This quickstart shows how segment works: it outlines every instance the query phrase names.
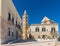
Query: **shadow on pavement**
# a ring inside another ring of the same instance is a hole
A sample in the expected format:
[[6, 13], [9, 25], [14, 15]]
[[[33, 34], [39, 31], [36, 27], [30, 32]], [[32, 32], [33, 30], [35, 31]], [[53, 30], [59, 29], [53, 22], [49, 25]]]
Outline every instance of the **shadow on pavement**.
[[25, 39], [27, 40], [18, 39], [18, 40], [11, 42], [11, 44], [18, 43], [30, 42], [36, 42], [36, 40], [34, 39]]

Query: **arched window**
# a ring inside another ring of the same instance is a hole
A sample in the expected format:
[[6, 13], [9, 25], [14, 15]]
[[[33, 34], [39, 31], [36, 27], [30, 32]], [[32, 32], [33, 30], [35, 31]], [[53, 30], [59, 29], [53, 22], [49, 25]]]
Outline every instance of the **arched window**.
[[14, 18], [12, 16], [12, 22], [14, 25]]
[[39, 32], [39, 28], [37, 26], [35, 29], [35, 32]]
[[51, 30], [51, 32], [55, 32], [55, 27], [52, 27]]
[[47, 29], [43, 27], [42, 30], [42, 32], [45, 32], [46, 30]]
[[17, 25], [17, 19], [16, 21], [16, 27]]
[[11, 15], [12, 14], [8, 13], [8, 18], [9, 22], [11, 19]]

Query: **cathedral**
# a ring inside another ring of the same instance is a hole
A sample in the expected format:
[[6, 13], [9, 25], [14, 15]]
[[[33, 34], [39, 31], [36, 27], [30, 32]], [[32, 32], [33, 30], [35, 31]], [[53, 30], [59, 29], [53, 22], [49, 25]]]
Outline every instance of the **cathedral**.
[[0, 44], [3, 44], [13, 40], [22, 39], [23, 39], [23, 40], [32, 38], [37, 39], [39, 38], [44, 39], [57, 39], [58, 33], [58, 24], [51, 20], [45, 16], [41, 22], [41, 24], [30, 24], [32, 25], [28, 26], [28, 16], [26, 10], [24, 12], [22, 16], [22, 20], [20, 17], [20, 16], [17, 11], [12, 1], [13, 0], [0, 0]]

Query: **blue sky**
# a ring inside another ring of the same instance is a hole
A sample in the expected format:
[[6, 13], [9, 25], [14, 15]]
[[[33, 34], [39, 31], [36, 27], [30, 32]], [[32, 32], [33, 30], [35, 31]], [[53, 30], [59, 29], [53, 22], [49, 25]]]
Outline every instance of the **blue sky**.
[[[33, 24], [40, 24], [40, 23], [44, 16], [46, 16], [52, 20], [53, 20], [59, 24], [59, 29], [60, 27], [60, 0], [13, 0], [13, 2], [21, 18], [25, 9], [26, 9], [29, 19], [28, 23], [30, 24], [28, 25]], [[59, 30], [59, 32], [60, 32], [60, 31]], [[60, 36], [60, 33], [59, 34]]]

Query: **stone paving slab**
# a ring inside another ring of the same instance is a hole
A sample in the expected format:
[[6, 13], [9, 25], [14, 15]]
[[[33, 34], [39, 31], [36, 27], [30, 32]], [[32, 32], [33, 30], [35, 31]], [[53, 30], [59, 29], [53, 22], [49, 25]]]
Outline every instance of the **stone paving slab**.
[[32, 42], [30, 43], [19, 43], [11, 44], [1, 45], [4, 46], [55, 46], [55, 42]]

